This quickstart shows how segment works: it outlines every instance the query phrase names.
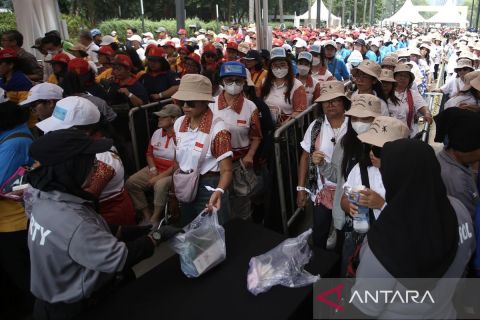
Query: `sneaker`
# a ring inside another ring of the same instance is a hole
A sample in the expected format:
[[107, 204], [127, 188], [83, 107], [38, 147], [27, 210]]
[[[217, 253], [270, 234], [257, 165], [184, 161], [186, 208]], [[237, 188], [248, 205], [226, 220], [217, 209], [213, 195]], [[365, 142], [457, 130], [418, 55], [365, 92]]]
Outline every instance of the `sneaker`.
[[330, 234], [327, 240], [326, 247], [329, 251], [330, 250], [334, 249], [336, 245], [337, 237], [336, 229], [333, 229], [333, 230]]

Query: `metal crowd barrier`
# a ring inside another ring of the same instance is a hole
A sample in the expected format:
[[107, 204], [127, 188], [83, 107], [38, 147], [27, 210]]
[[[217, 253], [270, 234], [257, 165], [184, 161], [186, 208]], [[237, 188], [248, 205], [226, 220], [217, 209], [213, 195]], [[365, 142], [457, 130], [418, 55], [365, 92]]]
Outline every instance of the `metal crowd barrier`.
[[[280, 207], [282, 222], [282, 227], [285, 234], [288, 234], [289, 228], [299, 216], [303, 209], [296, 207], [296, 188], [297, 184], [299, 159], [302, 152], [300, 144], [307, 129], [311, 122], [317, 118], [316, 108], [318, 108], [316, 103], [309, 106], [302, 112], [289, 120], [274, 132], [274, 142], [275, 166], [279, 196]], [[344, 85], [345, 89], [352, 83], [348, 81]]]
[[148, 143], [153, 133], [157, 128], [157, 118], [153, 116], [153, 112], [160, 110], [163, 106], [173, 101], [171, 98], [133, 108], [129, 112], [129, 128], [130, 132], [134, 158], [135, 162], [135, 166], [137, 171], [146, 165], [146, 155], [145, 155], [148, 145]]

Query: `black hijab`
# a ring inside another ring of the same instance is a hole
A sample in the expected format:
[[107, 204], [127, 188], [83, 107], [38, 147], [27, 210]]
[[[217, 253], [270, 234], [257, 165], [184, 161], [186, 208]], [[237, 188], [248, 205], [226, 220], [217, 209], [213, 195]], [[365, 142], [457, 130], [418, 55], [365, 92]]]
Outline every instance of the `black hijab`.
[[39, 138], [33, 142], [30, 148], [30, 153], [31, 157], [39, 162], [40, 166], [32, 171], [28, 175], [28, 182], [35, 188], [44, 191], [52, 191], [54, 190], [75, 195], [84, 199], [94, 201], [95, 199], [93, 195], [83, 190], [82, 187], [93, 168], [95, 161], [95, 154], [107, 151], [112, 145], [112, 141], [108, 139], [93, 140], [80, 130], [74, 129], [65, 129], [51, 132]]
[[376, 222], [372, 225], [368, 235], [368, 243], [375, 256], [390, 274], [397, 278], [441, 278], [450, 266], [455, 258], [458, 244], [458, 224], [456, 214], [447, 197], [446, 189], [442, 180], [440, 172], [440, 166], [431, 147], [423, 142], [416, 140], [401, 139], [393, 142], [386, 143], [382, 149], [381, 164], [380, 170], [386, 191], [386, 199], [387, 205]]

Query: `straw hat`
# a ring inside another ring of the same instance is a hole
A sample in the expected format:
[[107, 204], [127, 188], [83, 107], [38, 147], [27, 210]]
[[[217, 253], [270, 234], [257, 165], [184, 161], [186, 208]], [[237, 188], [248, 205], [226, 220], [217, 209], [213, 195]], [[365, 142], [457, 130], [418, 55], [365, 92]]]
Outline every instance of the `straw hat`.
[[381, 73], [381, 66], [374, 62], [369, 60], [363, 60], [359, 65], [358, 67], [352, 70], [352, 75], [355, 77], [358, 72], [358, 70], [375, 78], [378, 80]]
[[178, 91], [171, 97], [177, 100], [188, 101], [206, 101], [213, 102], [212, 93], [212, 85], [210, 80], [206, 77], [202, 75], [196, 74], [185, 74], [181, 79]]
[[381, 64], [382, 68], [384, 66], [391, 66], [395, 67], [398, 63], [398, 59], [394, 56], [393, 55], [389, 55], [384, 58]]
[[319, 98], [316, 99], [315, 102], [323, 102], [328, 101], [334, 99], [338, 97], [343, 97], [347, 99], [348, 99], [346, 95], [345, 94], [344, 85], [342, 82], [334, 80], [335, 81], [326, 81], [321, 83], [320, 86], [320, 94]]
[[376, 96], [369, 94], [358, 94], [351, 98], [351, 102], [352, 100], [351, 108], [344, 114], [348, 116], [352, 116], [360, 118], [377, 117], [381, 115], [381, 105], [380, 101]]
[[[480, 71], [473, 71], [465, 75], [464, 80], [464, 85], [461, 90], [461, 91], [466, 92], [464, 91], [469, 91], [472, 87], [480, 91]], [[479, 80], [477, 81], [473, 82], [475, 81], [473, 80]]]
[[469, 69], [474, 70], [472, 62], [473, 61], [467, 58], [462, 58], [458, 60], [457, 61], [457, 65], [454, 70], [465, 68], [471, 68]]
[[382, 147], [387, 142], [393, 141], [408, 137], [410, 133], [409, 129], [402, 121], [392, 117], [380, 116], [375, 118], [368, 131], [357, 136], [359, 140], [365, 143], [380, 147]]
[[382, 68], [381, 73], [379, 80], [383, 82], [396, 82], [395, 78], [394, 80], [394, 75], [393, 71], [387, 69], [383, 69]]
[[394, 72], [394, 77], [397, 73], [404, 72], [408, 72], [409, 75], [411, 79], [410, 78], [411, 83], [413, 81], [415, 77], [411, 70], [411, 65], [407, 64], [400, 64], [396, 66]]

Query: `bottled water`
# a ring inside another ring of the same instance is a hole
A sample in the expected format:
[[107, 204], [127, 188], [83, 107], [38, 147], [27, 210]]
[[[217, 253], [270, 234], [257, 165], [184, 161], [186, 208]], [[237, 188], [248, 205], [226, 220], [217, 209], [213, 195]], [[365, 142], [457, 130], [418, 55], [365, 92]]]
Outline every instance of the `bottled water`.
[[344, 192], [350, 202], [356, 204], [358, 207], [358, 212], [353, 218], [353, 227], [356, 232], [360, 233], [364, 233], [368, 232], [369, 228], [369, 208], [362, 206], [358, 205], [360, 198], [360, 191], [366, 188], [362, 185], [354, 188], [347, 186], [344, 187]]

